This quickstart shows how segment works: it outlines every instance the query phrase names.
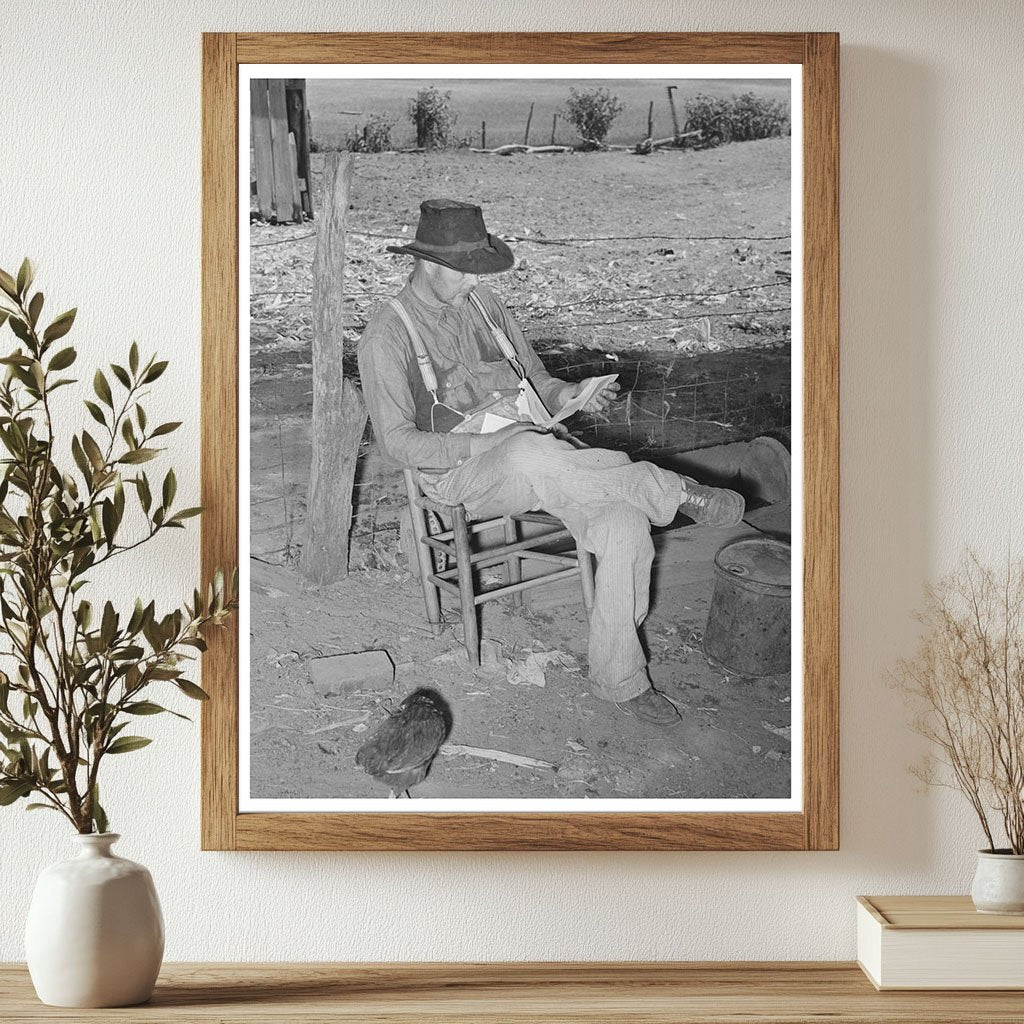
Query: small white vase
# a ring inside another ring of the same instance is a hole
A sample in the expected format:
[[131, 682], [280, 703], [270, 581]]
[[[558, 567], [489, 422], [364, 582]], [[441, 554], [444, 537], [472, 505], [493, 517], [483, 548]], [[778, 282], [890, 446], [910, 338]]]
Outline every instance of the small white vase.
[[80, 1008], [129, 1006], [143, 1002], [151, 996], [162, 962], [164, 939], [162, 914], [151, 876], [145, 867], [114, 855], [110, 848], [120, 837], [114, 833], [73, 836], [82, 848], [78, 856], [43, 869], [37, 882], [26, 923], [26, 959], [39, 1000], [48, 1005]]
[[976, 909], [982, 913], [1024, 915], [1024, 856], [1005, 851], [978, 851], [978, 864], [971, 891], [972, 898]]

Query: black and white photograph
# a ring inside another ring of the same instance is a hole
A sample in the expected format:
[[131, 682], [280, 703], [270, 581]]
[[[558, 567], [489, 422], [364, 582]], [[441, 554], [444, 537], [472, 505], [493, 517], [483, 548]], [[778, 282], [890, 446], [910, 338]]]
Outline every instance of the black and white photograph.
[[799, 811], [802, 662], [802, 213], [800, 68], [787, 65], [251, 65], [239, 67], [240, 486], [240, 810]]

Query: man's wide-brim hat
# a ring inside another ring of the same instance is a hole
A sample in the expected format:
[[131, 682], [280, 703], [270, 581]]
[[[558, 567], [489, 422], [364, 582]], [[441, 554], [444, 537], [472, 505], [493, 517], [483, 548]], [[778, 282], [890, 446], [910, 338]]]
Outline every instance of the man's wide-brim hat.
[[494, 274], [510, 269], [514, 263], [514, 257], [509, 247], [497, 237], [488, 233], [484, 223], [482, 211], [479, 206], [450, 199], [429, 199], [420, 204], [420, 219], [414, 241], [404, 246], [387, 246], [387, 251], [415, 256], [463, 273], [476, 274]]

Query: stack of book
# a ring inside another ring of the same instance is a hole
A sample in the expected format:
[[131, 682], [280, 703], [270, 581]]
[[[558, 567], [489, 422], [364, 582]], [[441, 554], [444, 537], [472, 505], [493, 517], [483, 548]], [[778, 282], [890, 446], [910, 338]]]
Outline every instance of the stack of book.
[[858, 963], [877, 989], [1024, 989], [1024, 916], [978, 914], [969, 896], [862, 896], [858, 897], [857, 920]]

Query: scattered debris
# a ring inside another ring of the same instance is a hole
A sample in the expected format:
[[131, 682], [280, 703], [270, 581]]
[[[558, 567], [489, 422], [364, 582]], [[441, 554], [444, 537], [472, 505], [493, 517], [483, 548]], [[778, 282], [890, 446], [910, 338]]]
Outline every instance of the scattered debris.
[[351, 715], [344, 719], [313, 729], [305, 731], [305, 735], [314, 736], [337, 729], [347, 727], [359, 722], [363, 722], [370, 717], [370, 711], [358, 711], [353, 709]]
[[787, 740], [791, 740], [791, 726], [776, 727], [766, 721], [762, 721], [763, 728], [773, 734]]

